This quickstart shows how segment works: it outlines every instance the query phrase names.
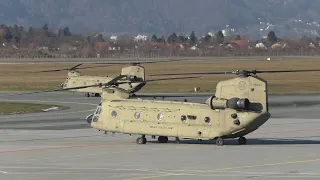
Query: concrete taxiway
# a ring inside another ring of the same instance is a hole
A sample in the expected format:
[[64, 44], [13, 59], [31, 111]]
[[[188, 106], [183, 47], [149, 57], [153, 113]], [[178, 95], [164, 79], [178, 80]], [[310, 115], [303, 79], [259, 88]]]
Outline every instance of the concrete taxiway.
[[[268, 122], [255, 132], [246, 136], [249, 144], [238, 146], [236, 140], [226, 140], [224, 147], [216, 146], [214, 141], [204, 141], [182, 140], [180, 144], [175, 144], [172, 137], [168, 144], [158, 144], [156, 140], [147, 136], [148, 142], [144, 145], [137, 145], [135, 141], [137, 136], [133, 136], [100, 132], [90, 128], [86, 123], [85, 118], [88, 114], [92, 113], [100, 101], [99, 97], [85, 97], [81, 94], [74, 94], [73, 93], [53, 93], [26, 95], [6, 97], [4, 93], [0, 94], [0, 101], [20, 101], [40, 103], [59, 104], [71, 107], [67, 110], [22, 115], [0, 116], [0, 179], [7, 180], [23, 179], [27, 180], [46, 179], [50, 180], [61, 179], [75, 179], [79, 180], [92, 179], [132, 180], [137, 179], [210, 179], [244, 179], [253, 178], [273, 180], [284, 179], [320, 179], [320, 122], [319, 118], [320, 102], [320, 95], [273, 95], [269, 96], [271, 117]], [[191, 97], [187, 100], [193, 102], [205, 101], [207, 97]], [[183, 100], [183, 97], [169, 99]]]

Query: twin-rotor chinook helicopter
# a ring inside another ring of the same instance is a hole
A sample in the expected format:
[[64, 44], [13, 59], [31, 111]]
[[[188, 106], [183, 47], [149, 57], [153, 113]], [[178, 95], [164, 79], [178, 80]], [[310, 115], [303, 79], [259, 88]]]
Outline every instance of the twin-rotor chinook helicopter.
[[[305, 72], [320, 70], [295, 70], [273, 71], [242, 70], [238, 70], [233, 72], [186, 73], [189, 74], [233, 74], [238, 75], [238, 77], [219, 82], [216, 86], [216, 92], [204, 103], [199, 103], [137, 99], [132, 99], [128, 92], [114, 85], [114, 81], [99, 85], [103, 87], [101, 100], [94, 113], [86, 117], [87, 123], [92, 127], [100, 131], [142, 135], [136, 139], [137, 144], [146, 144], [147, 140], [145, 136], [149, 135], [154, 138], [158, 136], [158, 143], [168, 143], [168, 137], [175, 137], [176, 142], [180, 142], [180, 138], [186, 139], [209, 140], [215, 140], [217, 145], [224, 145], [224, 139], [231, 139], [238, 138], [238, 144], [246, 144], [247, 140], [244, 136], [256, 130], [266, 122], [270, 117], [268, 102], [268, 88], [267, 81], [258, 76], [257, 73]], [[181, 74], [160, 74], [163, 75], [183, 75]], [[81, 89], [87, 87], [77, 87]], [[91, 87], [98, 85], [92, 85]]]
[[[72, 68], [38, 71], [35, 73], [54, 72], [68, 70], [68, 75], [64, 82], [60, 85], [63, 90], [67, 90], [73, 92], [78, 92], [85, 93], [88, 98], [92, 94], [97, 97], [100, 97], [102, 92], [102, 85], [110, 82], [114, 85], [132, 95], [136, 92], [140, 90], [146, 85], [146, 79], [145, 68], [139, 64], [154, 63], [164, 62], [181, 61], [179, 60], [166, 60], [164, 61], [153, 61], [149, 62], [145, 61], [139, 62], [129, 63], [130, 65], [121, 69], [120, 75], [115, 77], [109, 76], [94, 76], [84, 75], [76, 69], [85, 69], [101, 67], [105, 65], [109, 66], [123, 64], [128, 64], [125, 62], [103, 63], [93, 63], [96, 64], [101, 64], [97, 66], [85, 67], [78, 67], [84, 64], [78, 64], [72, 67]], [[182, 79], [180, 78], [170, 78], [173, 79]], [[159, 81], [157, 80], [148, 80], [151, 81]], [[85, 88], [77, 88], [79, 87], [83, 87], [86, 86]], [[167, 80], [166, 78], [162, 80]]]

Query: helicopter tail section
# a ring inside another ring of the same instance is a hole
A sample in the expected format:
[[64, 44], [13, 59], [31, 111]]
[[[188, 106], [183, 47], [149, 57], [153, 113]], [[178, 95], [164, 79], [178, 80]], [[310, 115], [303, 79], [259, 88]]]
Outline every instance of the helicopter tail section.
[[[248, 77], [240, 77], [229, 80], [219, 82], [217, 85], [215, 94], [214, 99], [220, 101], [225, 101], [225, 106], [231, 108], [231, 109], [253, 111], [268, 111], [267, 82], [266, 81], [256, 76], [250, 76]], [[217, 102], [211, 101], [213, 106]]]
[[130, 66], [122, 68], [121, 73], [121, 75], [125, 75], [127, 76], [127, 80], [136, 81], [145, 81], [145, 68], [139, 65], [133, 65], [135, 66]]
[[120, 85], [120, 87], [126, 90], [130, 93], [134, 93], [138, 91], [146, 84], [145, 79], [146, 81], [145, 74], [145, 68], [139, 65], [134, 65], [130, 66], [122, 68], [121, 73], [121, 75], [125, 75], [127, 77], [125, 78], [127, 81], [131, 81], [131, 83], [125, 84]]
[[231, 138], [240, 137], [252, 132], [257, 129], [263, 124], [270, 118], [270, 114], [268, 110], [267, 82], [264, 80], [256, 76], [250, 76], [246, 77], [240, 77], [224, 81], [222, 81], [217, 84], [215, 96], [213, 96], [206, 101], [211, 108], [211, 109], [218, 110], [225, 115], [221, 116], [220, 123], [224, 130], [223, 134], [228, 134], [225, 138]]

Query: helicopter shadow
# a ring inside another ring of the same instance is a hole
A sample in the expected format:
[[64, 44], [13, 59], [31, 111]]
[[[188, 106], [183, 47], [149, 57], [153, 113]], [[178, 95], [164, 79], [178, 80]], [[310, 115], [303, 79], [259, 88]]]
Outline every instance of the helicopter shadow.
[[[320, 144], [320, 136], [311, 136], [319, 138], [319, 140], [314, 140], [298, 138], [248, 138], [247, 140], [247, 144], [244, 146], [253, 145], [302, 145], [316, 145]], [[174, 140], [170, 140], [166, 143], [169, 144], [197, 144], [210, 145], [215, 144], [215, 140], [201, 140], [203, 141], [196, 140], [184, 139], [180, 139], [180, 143], [176, 143]], [[239, 147], [238, 141], [237, 139], [225, 139], [224, 144], [225, 145], [238, 145]], [[148, 143], [160, 144], [162, 144], [155, 140], [151, 140], [153, 141], [148, 141]], [[312, 138], [310, 137], [302, 137], [305, 138]]]
[[[316, 145], [320, 144], [320, 137], [319, 140], [301, 139], [283, 138], [253, 138], [249, 138], [246, 145]], [[237, 143], [237, 141], [233, 141], [235, 142], [236, 145]]]

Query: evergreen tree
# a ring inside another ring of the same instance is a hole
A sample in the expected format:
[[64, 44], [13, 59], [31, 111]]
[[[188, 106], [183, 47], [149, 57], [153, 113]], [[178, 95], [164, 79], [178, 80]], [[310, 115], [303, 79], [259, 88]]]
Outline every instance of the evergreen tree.
[[63, 30], [63, 36], [72, 36], [72, 35], [68, 27], [65, 27]]
[[183, 43], [187, 41], [187, 38], [181, 34], [180, 34], [177, 39], [178, 42]]
[[241, 40], [241, 36], [239, 35], [238, 34], [235, 38], [235, 40]]
[[270, 31], [268, 34], [267, 39], [270, 43], [273, 43], [277, 42], [277, 38], [274, 31]]
[[10, 28], [6, 26], [4, 26], [4, 40], [5, 38], [6, 42], [10, 42], [12, 39], [13, 38]]
[[99, 34], [97, 37], [97, 42], [104, 42], [105, 41], [102, 34]]
[[28, 32], [27, 31], [28, 36], [32, 36], [34, 32], [33, 27], [29, 27]]
[[216, 37], [217, 42], [222, 43], [224, 42], [224, 35], [221, 30], [217, 32]]
[[49, 34], [49, 28], [48, 23], [45, 23], [42, 27], [43, 35], [48, 36]]
[[58, 35], [59, 37], [63, 36], [63, 31], [60, 27], [58, 31]]
[[151, 42], [159, 42], [157, 37], [154, 33], [151, 39]]
[[159, 38], [158, 42], [162, 42], [162, 43], [166, 42], [165, 37], [163, 36], [160, 38]]
[[18, 28], [17, 24], [15, 24], [12, 29], [11, 34], [12, 32], [12, 36], [15, 42], [16, 43], [20, 43], [21, 35], [19, 27]]
[[167, 38], [167, 42], [171, 44], [177, 42], [178, 38], [176, 34], [174, 33], [172, 34]]
[[90, 44], [91, 43], [91, 39], [90, 36], [87, 36], [86, 40], [88, 41], [86, 42]]
[[208, 33], [204, 38], [204, 42], [210, 42], [211, 38], [211, 37]]
[[190, 37], [190, 42], [191, 40], [192, 45], [195, 45], [197, 41], [197, 38], [194, 32], [195, 31], [192, 31], [189, 37]]

